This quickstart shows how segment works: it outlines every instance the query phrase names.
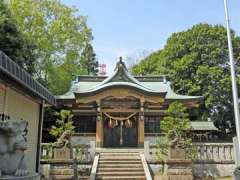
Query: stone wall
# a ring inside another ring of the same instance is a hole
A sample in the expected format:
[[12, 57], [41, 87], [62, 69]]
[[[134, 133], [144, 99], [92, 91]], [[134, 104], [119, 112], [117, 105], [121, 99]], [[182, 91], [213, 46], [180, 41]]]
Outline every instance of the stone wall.
[[[52, 173], [56, 175], [61, 175], [65, 174], [66, 176], [69, 175], [73, 175], [73, 167], [72, 169], [73, 161], [68, 157], [62, 157], [63, 153], [61, 153], [61, 158], [57, 157], [55, 153], [56, 153], [56, 149], [53, 148], [52, 144], [48, 143], [42, 143], [41, 146], [41, 166], [40, 164], [41, 170], [40, 170], [42, 177], [43, 180], [49, 180], [51, 176], [51, 172]], [[83, 180], [82, 176], [87, 177], [83, 179], [89, 179], [88, 178], [95, 154], [95, 141], [91, 141], [84, 144], [80, 144], [78, 143], [74, 145], [73, 146], [73, 158], [77, 158], [77, 169], [78, 173], [83, 174], [81, 177]], [[70, 174], [68, 173], [71, 172]]]
[[[233, 173], [235, 165], [234, 160], [235, 159], [234, 154], [234, 150], [233, 143], [195, 143], [194, 145], [198, 150], [197, 158], [194, 162], [193, 167], [193, 173], [195, 177], [199, 177], [212, 176], [214, 177], [231, 176]], [[157, 174], [162, 171], [162, 167], [161, 163], [156, 160], [155, 154], [156, 150], [154, 144], [155, 140], [156, 142], [156, 137], [152, 136], [154, 137], [149, 137], [145, 138], [145, 156], [147, 160], [150, 165], [153, 174]]]
[[11, 119], [22, 119], [28, 121], [28, 129], [27, 140], [28, 146], [26, 154], [28, 159], [28, 163], [29, 169], [31, 172], [35, 172], [36, 164], [37, 149], [38, 127], [39, 118], [40, 106], [37, 102], [33, 101], [30, 97], [23, 96], [23, 95], [10, 88], [0, 88], [0, 112], [3, 112], [11, 117]]
[[[232, 176], [235, 166], [235, 164], [222, 163], [222, 164], [203, 163], [197, 163], [193, 164], [193, 174], [195, 178], [212, 177], [223, 177]], [[150, 162], [149, 166], [151, 170], [153, 177], [157, 177], [159, 175], [163, 168], [161, 164], [151, 164]]]
[[235, 164], [226, 162], [218, 163], [209, 163], [203, 162], [205, 163], [195, 163], [193, 166], [193, 173], [195, 177], [205, 177], [209, 176], [214, 177], [221, 177], [232, 176], [235, 168]]

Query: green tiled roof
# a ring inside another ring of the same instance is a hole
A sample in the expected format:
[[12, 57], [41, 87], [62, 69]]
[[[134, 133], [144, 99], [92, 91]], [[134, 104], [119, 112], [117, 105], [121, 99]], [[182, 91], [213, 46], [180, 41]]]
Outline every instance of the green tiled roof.
[[117, 64], [114, 72], [111, 76], [107, 77], [101, 76], [100, 77], [94, 76], [79, 76], [76, 81], [72, 83], [70, 90], [65, 94], [57, 97], [57, 99], [75, 99], [75, 95], [79, 96], [84, 95], [90, 95], [98, 92], [108, 88], [119, 87], [128, 87], [142, 92], [146, 94], [160, 94], [165, 95], [165, 98], [169, 100], [194, 100], [194, 99], [198, 100], [202, 98], [201, 96], [192, 96], [178, 95], [172, 90], [170, 86], [170, 82], [166, 80], [165, 76], [141, 76], [135, 77], [130, 74], [122, 60], [120, 60]]
[[217, 129], [212, 121], [191, 121], [191, 129], [196, 131], [197, 130], [202, 131], [206, 131], [213, 130], [211, 131], [216, 131], [219, 129]]

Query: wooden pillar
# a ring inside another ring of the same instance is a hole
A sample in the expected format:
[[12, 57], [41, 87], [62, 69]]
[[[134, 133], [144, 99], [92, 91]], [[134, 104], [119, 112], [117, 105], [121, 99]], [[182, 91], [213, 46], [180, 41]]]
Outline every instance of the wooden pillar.
[[96, 147], [102, 147], [103, 145], [103, 130], [102, 115], [100, 105], [100, 103], [98, 103], [97, 110], [96, 126]]
[[142, 100], [141, 104], [139, 116], [138, 129], [138, 147], [143, 147], [144, 145], [144, 105], [143, 107], [144, 103]]

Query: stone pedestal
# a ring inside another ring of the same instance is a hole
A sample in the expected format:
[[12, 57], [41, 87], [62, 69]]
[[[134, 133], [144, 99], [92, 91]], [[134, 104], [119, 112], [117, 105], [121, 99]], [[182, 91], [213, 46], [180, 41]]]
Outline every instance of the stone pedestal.
[[240, 178], [240, 167], [237, 167], [234, 172], [234, 180], [239, 180]]
[[168, 160], [166, 161], [167, 167], [166, 176], [167, 174], [168, 180], [193, 180], [192, 166], [192, 162], [191, 160], [187, 160], [185, 156], [186, 156], [185, 149], [179, 146], [174, 146], [176, 147], [170, 147], [168, 153]]
[[174, 160], [181, 159], [181, 160], [185, 159], [185, 155], [186, 157], [185, 153], [185, 149], [181, 148], [169, 148], [168, 155], [168, 159], [173, 159]]
[[64, 148], [54, 148], [54, 159], [70, 159], [70, 149], [66, 147], [62, 147]]
[[33, 174], [25, 176], [18, 176], [20, 177], [14, 176], [6, 176], [0, 177], [0, 180], [40, 180], [40, 175], [36, 173]]
[[168, 180], [193, 180], [192, 167], [192, 161], [190, 160], [185, 160], [175, 159], [173, 160], [168, 160], [166, 161], [167, 165], [167, 172]]

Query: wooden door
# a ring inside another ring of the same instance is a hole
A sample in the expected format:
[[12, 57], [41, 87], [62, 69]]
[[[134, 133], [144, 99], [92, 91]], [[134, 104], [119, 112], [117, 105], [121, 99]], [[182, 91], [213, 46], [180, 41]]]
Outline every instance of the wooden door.
[[124, 125], [123, 128], [123, 145], [121, 146], [126, 147], [137, 147], [137, 122], [133, 121], [132, 122], [132, 127], [128, 128], [127, 129]]
[[[133, 121], [132, 127], [130, 128], [126, 128], [123, 124], [122, 129], [122, 135], [121, 132], [121, 127], [120, 123], [117, 124], [119, 125], [113, 128], [108, 127], [108, 123], [106, 120], [104, 123], [104, 147], [137, 147], [137, 122]], [[122, 145], [120, 142], [122, 136]]]

